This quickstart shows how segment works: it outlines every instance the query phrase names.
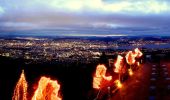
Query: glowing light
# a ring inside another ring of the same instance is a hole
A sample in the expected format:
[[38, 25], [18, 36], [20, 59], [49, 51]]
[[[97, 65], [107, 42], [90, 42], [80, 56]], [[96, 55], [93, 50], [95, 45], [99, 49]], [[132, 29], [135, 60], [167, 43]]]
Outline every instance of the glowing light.
[[140, 66], [140, 64], [141, 63], [137, 62], [137, 65]]
[[123, 85], [121, 84], [120, 80], [116, 80], [115, 82], [118, 88], [122, 88]]
[[119, 55], [118, 54], [117, 59], [115, 64], [115, 68], [114, 72], [119, 73], [122, 67], [123, 57]]
[[111, 81], [112, 80], [112, 76], [105, 76], [107, 68], [106, 70], [106, 67], [103, 65], [98, 65], [96, 69], [96, 72], [94, 77], [93, 78], [93, 88], [98, 89], [100, 89], [103, 84], [102, 83], [103, 80]]
[[54, 81], [49, 78], [45, 77], [41, 77], [40, 81], [39, 82], [37, 90], [35, 92], [33, 98], [32, 96], [32, 100], [61, 100], [61, 98], [59, 96], [60, 85], [58, 84], [57, 80]]
[[139, 58], [144, 54], [137, 48], [134, 50], [137, 58]]
[[13, 100], [27, 100], [27, 84], [24, 73], [24, 70], [23, 70], [20, 77], [19, 81], [18, 81], [16, 86], [14, 92], [12, 99]]
[[133, 73], [132, 69], [128, 69], [129, 75], [132, 76], [133, 74]]
[[135, 63], [135, 58], [137, 56], [133, 54], [132, 51], [129, 51], [126, 55], [125, 57], [128, 64], [131, 65]]

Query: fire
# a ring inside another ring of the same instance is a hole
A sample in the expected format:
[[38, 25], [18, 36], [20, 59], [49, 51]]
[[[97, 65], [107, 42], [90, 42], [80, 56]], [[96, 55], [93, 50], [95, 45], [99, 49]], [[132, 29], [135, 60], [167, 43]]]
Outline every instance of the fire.
[[137, 62], [137, 66], [140, 66], [140, 64], [141, 63]]
[[24, 73], [24, 71], [23, 69], [19, 80], [20, 81], [18, 81], [16, 86], [14, 92], [12, 99], [13, 100], [27, 100], [27, 86], [28, 88], [27, 84]]
[[132, 51], [129, 51], [126, 55], [125, 57], [128, 64], [131, 65], [135, 63], [135, 59], [136, 55], [135, 53], [134, 55]]
[[138, 58], [142, 56], [144, 54], [137, 48], [134, 50], [137, 55], [136, 57]]
[[120, 80], [116, 80], [115, 82], [118, 88], [122, 88], [122, 84], [121, 84]]
[[129, 75], [132, 76], [133, 74], [133, 73], [132, 69], [128, 69]]
[[115, 68], [114, 72], [119, 73], [121, 69], [122, 65], [123, 57], [119, 55], [118, 54], [117, 59], [115, 64]]
[[33, 98], [32, 96], [32, 100], [61, 100], [61, 98], [59, 96], [60, 85], [58, 83], [56, 79], [55, 81], [50, 79], [50, 78], [45, 77], [41, 77], [40, 81], [39, 82], [37, 90], [35, 92]]
[[96, 69], [96, 72], [94, 77], [93, 78], [93, 88], [98, 89], [100, 89], [102, 84], [103, 79], [104, 80], [108, 81], [112, 80], [112, 76], [105, 76], [107, 68], [103, 65], [98, 65]]

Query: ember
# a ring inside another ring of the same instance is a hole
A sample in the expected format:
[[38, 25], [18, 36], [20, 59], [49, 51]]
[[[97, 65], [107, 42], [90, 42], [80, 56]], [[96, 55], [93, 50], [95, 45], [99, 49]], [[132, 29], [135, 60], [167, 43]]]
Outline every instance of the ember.
[[121, 84], [120, 80], [116, 80], [115, 82], [116, 82], [118, 88], [122, 88], [122, 84]]
[[133, 73], [132, 69], [128, 69], [129, 75], [132, 76], [133, 74]]

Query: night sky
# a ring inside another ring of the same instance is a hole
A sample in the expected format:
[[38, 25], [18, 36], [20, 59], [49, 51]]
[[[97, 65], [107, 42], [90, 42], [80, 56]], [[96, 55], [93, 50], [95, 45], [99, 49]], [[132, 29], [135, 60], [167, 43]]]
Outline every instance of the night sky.
[[0, 35], [8, 34], [30, 34], [35, 35], [39, 34], [44, 35], [53, 35], [84, 36], [89, 35], [94, 36], [117, 36], [140, 35], [170, 35], [170, 27], [169, 29], [170, 23], [170, 0], [0, 0]]

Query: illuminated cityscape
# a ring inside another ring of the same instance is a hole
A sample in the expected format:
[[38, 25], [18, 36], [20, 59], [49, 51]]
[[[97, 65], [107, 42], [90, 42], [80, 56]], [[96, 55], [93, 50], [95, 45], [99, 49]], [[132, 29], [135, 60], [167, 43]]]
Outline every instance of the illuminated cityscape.
[[[21, 58], [29, 60], [33, 63], [34, 62], [36, 63], [46, 61], [64, 61], [77, 62], [75, 61], [83, 62], [87, 62], [87, 63], [97, 59], [101, 56], [102, 52], [106, 52], [108, 54], [118, 54], [124, 51], [132, 48], [139, 47], [143, 48], [147, 50], [146, 52], [152, 51], [152, 50], [156, 48], [156, 49], [163, 50], [163, 52], [169, 52], [168, 46], [169, 48], [170, 46], [170, 38], [158, 38], [147, 40], [149, 39], [142, 38], [138, 40], [137, 41], [134, 37], [128, 39], [124, 37], [114, 38], [113, 38], [108, 41], [96, 39], [85, 39], [81, 38], [77, 39], [69, 38], [58, 39], [42, 38], [22, 38], [16, 37], [18, 38], [8, 39], [1, 39], [0, 42], [0, 55], [3, 56], [14, 58]], [[162, 44], [164, 48], [161, 48]]]

